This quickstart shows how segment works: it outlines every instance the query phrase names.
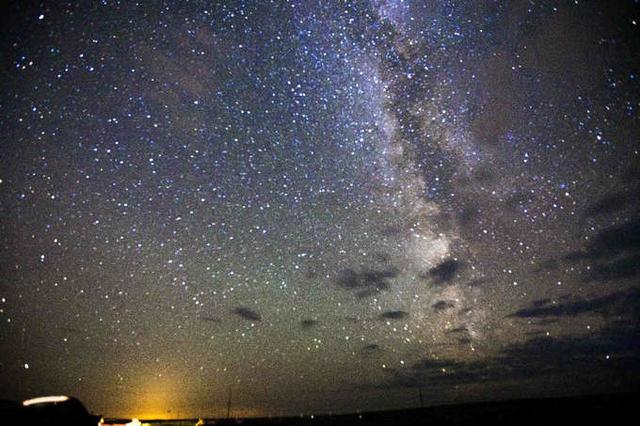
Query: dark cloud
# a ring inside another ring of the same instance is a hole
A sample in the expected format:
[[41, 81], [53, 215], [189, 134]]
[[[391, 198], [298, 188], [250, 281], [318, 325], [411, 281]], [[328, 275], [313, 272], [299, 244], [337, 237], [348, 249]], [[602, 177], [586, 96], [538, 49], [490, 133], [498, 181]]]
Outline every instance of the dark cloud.
[[467, 333], [468, 331], [469, 330], [465, 327], [457, 327], [449, 330], [447, 330], [447, 333], [453, 334], [460, 333]]
[[635, 314], [640, 310], [640, 290], [632, 289], [627, 291], [613, 293], [606, 296], [597, 297], [592, 299], [583, 299], [568, 301], [561, 303], [553, 303], [550, 299], [546, 299], [535, 302], [531, 308], [522, 309], [510, 315], [511, 317], [530, 318], [541, 318], [552, 317], [573, 316], [591, 313], [606, 314], [614, 314], [618, 313]]
[[435, 359], [425, 358], [413, 365], [413, 369], [418, 370], [427, 370], [447, 368], [458, 364], [457, 362], [450, 360]]
[[362, 349], [364, 352], [369, 353], [377, 351], [379, 349], [379, 345], [375, 344], [369, 344], [365, 346]]
[[318, 321], [313, 319], [305, 319], [300, 322], [300, 323], [302, 327], [306, 329], [311, 328], [317, 325], [318, 323]]
[[237, 315], [244, 319], [252, 321], [261, 321], [261, 317], [259, 314], [252, 310], [248, 308], [244, 307], [238, 307], [232, 310], [232, 312]]
[[545, 306], [551, 302], [551, 300], [550, 298], [546, 298], [544, 299], [539, 299], [532, 302], [532, 305], [535, 307]]
[[199, 319], [203, 321], [215, 323], [219, 323], [222, 322], [221, 319], [214, 317], [206, 316], [204, 317], [200, 317]]
[[594, 237], [592, 241], [582, 253], [582, 257], [589, 259], [599, 259], [627, 253], [636, 253], [640, 252], [640, 217], [635, 217], [623, 224], [610, 227], [603, 230]]
[[383, 291], [390, 289], [391, 286], [390, 279], [397, 277], [399, 273], [398, 269], [394, 267], [388, 267], [383, 269], [363, 268], [362, 270], [346, 269], [340, 272], [336, 281], [338, 287], [348, 290], [353, 291], [358, 298], [364, 298], [375, 295]]
[[614, 260], [610, 262], [602, 264], [595, 264], [592, 268], [589, 275], [586, 279], [586, 281], [600, 281], [604, 282], [609, 281], [614, 281], [634, 277], [640, 275], [640, 254]]
[[442, 301], [438, 301], [432, 305], [432, 308], [437, 311], [442, 311], [450, 309], [455, 307], [455, 303], [452, 301], [444, 300], [440, 300]]
[[625, 209], [634, 202], [638, 202], [639, 194], [624, 193], [620, 193], [610, 194], [598, 201], [588, 206], [584, 213], [586, 217], [594, 217], [610, 215]]
[[[539, 380], [545, 376], [560, 380], [564, 376], [569, 379], [580, 375], [589, 378], [584, 380], [585, 386], [593, 386], [595, 371], [618, 378], [616, 385], [632, 389], [640, 378], [640, 360], [639, 351], [640, 333], [635, 325], [620, 321], [614, 323], [598, 332], [586, 335], [557, 337], [537, 336], [523, 342], [510, 345], [504, 348], [497, 356], [477, 361], [466, 362], [450, 359], [423, 359], [407, 370], [395, 370], [388, 381], [383, 383], [380, 387], [386, 389], [393, 387], [451, 386], [484, 382], [521, 382]], [[612, 383], [603, 381], [604, 386]], [[570, 369], [562, 368], [571, 365]]]
[[448, 259], [435, 267], [431, 269], [425, 274], [424, 273], [423, 278], [429, 278], [433, 279], [434, 284], [439, 285], [444, 285], [450, 282], [454, 278], [456, 274], [462, 267], [462, 263], [453, 259]]
[[531, 331], [528, 331], [523, 333], [524, 336], [531, 337], [540, 337], [544, 335], [546, 336], [546, 332], [539, 330], [535, 330]]
[[382, 313], [380, 316], [381, 319], [401, 319], [405, 318], [409, 316], [409, 313], [404, 311], [389, 311]]
[[543, 318], [535, 321], [535, 325], [547, 325], [557, 323], [561, 320], [558, 318]]
[[612, 281], [635, 277], [640, 275], [640, 217], [636, 216], [624, 223], [607, 228], [599, 232], [583, 250], [573, 252], [564, 256], [565, 260], [572, 262], [589, 261], [592, 265], [584, 281], [599, 281], [603, 282]]
[[627, 291], [613, 293], [605, 296], [588, 299], [581, 299], [559, 303], [555, 303], [550, 299], [544, 299], [532, 302], [532, 307], [519, 310], [509, 316], [511, 317], [530, 318], [541, 318], [552, 317], [573, 316], [592, 313], [609, 314], [621, 312], [632, 313], [637, 311], [640, 306], [640, 291], [634, 289]]

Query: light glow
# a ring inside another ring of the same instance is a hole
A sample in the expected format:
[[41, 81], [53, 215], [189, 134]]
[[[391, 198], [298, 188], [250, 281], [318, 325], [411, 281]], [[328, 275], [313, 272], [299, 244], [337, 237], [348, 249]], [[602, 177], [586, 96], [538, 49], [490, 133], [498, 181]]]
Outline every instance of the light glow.
[[126, 425], [124, 426], [149, 426], [149, 423], [141, 423], [139, 419], [135, 418], [130, 421], [131, 422], [126, 423]]
[[48, 403], [52, 403], [63, 402], [69, 400], [69, 397], [61, 395], [62, 396], [50, 396], [40, 397], [29, 399], [22, 402], [23, 406], [28, 406], [37, 404]]

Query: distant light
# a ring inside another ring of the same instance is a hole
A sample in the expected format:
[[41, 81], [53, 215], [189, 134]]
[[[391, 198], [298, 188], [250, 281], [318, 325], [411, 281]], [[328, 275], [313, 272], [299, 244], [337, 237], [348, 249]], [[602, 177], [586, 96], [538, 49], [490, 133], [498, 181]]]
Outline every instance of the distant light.
[[51, 396], [39, 397], [23, 401], [23, 406], [28, 406], [37, 404], [48, 403], [54, 403], [68, 401], [69, 397], [60, 395], [62, 396]]
[[134, 418], [129, 422], [124, 425], [127, 426], [147, 426], [150, 424], [148, 423], [141, 423], [139, 419]]

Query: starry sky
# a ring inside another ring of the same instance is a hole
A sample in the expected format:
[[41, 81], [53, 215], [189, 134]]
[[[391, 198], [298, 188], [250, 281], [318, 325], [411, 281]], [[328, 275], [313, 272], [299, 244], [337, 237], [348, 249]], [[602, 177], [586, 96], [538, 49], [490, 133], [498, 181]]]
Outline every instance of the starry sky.
[[93, 412], [114, 416], [179, 417], [224, 414], [230, 389], [233, 414], [248, 416], [406, 408], [426, 404], [638, 390], [640, 379], [640, 166], [639, 5], [637, 1], [314, 1], [144, 2], [103, 0], [90, 2], [2, 2], [0, 130], [0, 398], [16, 399], [49, 394], [77, 395]]

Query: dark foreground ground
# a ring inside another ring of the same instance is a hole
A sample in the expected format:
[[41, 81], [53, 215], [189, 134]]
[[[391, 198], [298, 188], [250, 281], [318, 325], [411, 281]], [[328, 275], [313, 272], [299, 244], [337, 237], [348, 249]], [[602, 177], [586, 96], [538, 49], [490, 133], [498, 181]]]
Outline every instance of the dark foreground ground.
[[[340, 426], [345, 425], [492, 425], [616, 425], [637, 424], [640, 411], [640, 394], [626, 394], [622, 395], [605, 395], [582, 397], [534, 399], [439, 406], [428, 408], [343, 415], [323, 415], [312, 417], [229, 419], [210, 419], [199, 425], [230, 425], [257, 426], [278, 425], [282, 426], [297, 425], [319, 426], [330, 425]], [[22, 407], [18, 402], [4, 401], [0, 405], [0, 425], [36, 425], [97, 426], [99, 418], [88, 413], [79, 401], [71, 399], [63, 404], [45, 404], [32, 407]], [[198, 420], [167, 421], [155, 420], [147, 420], [143, 422], [157, 426], [178, 426], [195, 425]], [[107, 420], [105, 424], [125, 424], [129, 419]]]
[[[565, 398], [553, 398], [451, 405], [409, 410], [377, 412], [348, 415], [282, 418], [264, 418], [237, 420], [210, 420], [204, 423], [210, 425], [222, 425], [241, 424], [245, 426], [279, 425], [283, 426], [294, 425], [320, 426], [327, 425], [449, 425], [578, 425], [616, 425], [637, 424], [640, 413], [640, 395], [635, 394]], [[163, 423], [154, 421], [150, 423], [159, 425]]]

